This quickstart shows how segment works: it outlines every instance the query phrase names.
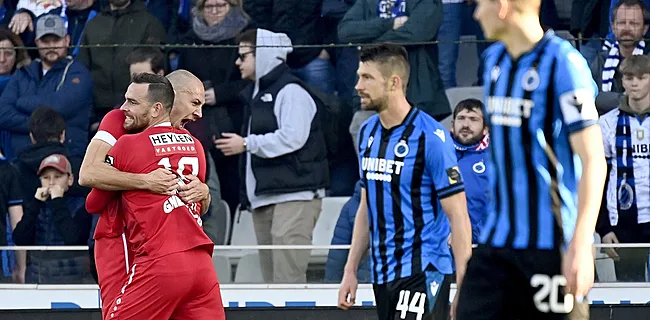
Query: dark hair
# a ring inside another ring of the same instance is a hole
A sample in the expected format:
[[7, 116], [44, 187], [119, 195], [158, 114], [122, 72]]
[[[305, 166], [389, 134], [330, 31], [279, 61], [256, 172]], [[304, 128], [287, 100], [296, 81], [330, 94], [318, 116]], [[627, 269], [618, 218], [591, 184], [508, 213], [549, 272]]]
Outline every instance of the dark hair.
[[12, 68], [12, 73], [18, 68], [25, 66], [31, 63], [31, 60], [26, 49], [25, 48], [17, 49], [20, 47], [24, 47], [24, 44], [21, 38], [6, 28], [2, 27], [0, 30], [0, 41], [8, 40], [12, 43], [15, 48], [15, 64]]
[[645, 74], [650, 74], [650, 57], [646, 55], [633, 55], [624, 59], [619, 67], [620, 73], [626, 76], [639, 76]]
[[452, 119], [455, 120], [458, 114], [462, 111], [473, 111], [478, 112], [482, 115], [484, 127], [488, 124], [485, 120], [485, 115], [483, 111], [484, 105], [481, 100], [471, 98], [470, 99], [466, 99], [459, 102], [454, 109]]
[[28, 129], [36, 143], [47, 142], [58, 142], [65, 129], [65, 122], [61, 115], [60, 115], [52, 108], [45, 106], [41, 106], [34, 110], [31, 115], [28, 122]]
[[618, 10], [621, 6], [631, 7], [638, 6], [642, 10], [642, 14], [644, 23], [644, 25], [648, 25], [650, 21], [650, 11], [647, 5], [643, 1], [639, 0], [621, 0], [615, 4], [612, 10], [611, 23], [615, 22]]
[[241, 42], [251, 44], [254, 48], [257, 44], [257, 29], [253, 28], [243, 32], [236, 37], [236, 43], [240, 44]]
[[142, 47], [136, 49], [130, 53], [126, 56], [126, 61], [128, 65], [145, 62], [150, 62], [153, 73], [157, 73], [164, 70], [164, 56], [161, 50], [157, 48], [151, 47]]
[[379, 43], [362, 47], [359, 53], [360, 62], [364, 63], [373, 62], [378, 64], [383, 75], [386, 77], [393, 73], [398, 74], [402, 79], [404, 86], [404, 90], [406, 90], [410, 74], [410, 66], [408, 60], [408, 55], [406, 49], [400, 45], [389, 43]]
[[134, 75], [132, 83], [141, 84], [148, 84], [148, 98], [150, 102], [154, 103], [158, 102], [162, 104], [164, 108], [169, 112], [172, 108], [175, 96], [173, 87], [169, 80], [165, 77], [157, 74], [140, 73]]

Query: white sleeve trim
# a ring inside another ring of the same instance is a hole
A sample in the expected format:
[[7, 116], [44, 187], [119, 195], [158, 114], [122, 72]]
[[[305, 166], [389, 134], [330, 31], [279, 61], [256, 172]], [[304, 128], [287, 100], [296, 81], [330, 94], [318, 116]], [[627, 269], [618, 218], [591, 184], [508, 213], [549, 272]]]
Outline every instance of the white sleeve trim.
[[105, 142], [112, 146], [114, 146], [117, 141], [117, 140], [111, 133], [101, 130], [103, 131], [98, 131], [93, 138], [93, 140], [97, 139]]

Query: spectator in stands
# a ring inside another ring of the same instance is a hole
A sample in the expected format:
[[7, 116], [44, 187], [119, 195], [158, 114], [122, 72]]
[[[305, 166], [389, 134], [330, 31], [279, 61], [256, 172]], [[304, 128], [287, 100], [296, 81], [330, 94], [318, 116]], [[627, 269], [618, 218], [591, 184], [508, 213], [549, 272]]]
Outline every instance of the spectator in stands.
[[[650, 164], [650, 117], [646, 116], [650, 113], [650, 57], [643, 55], [629, 57], [622, 62], [619, 71], [622, 76], [622, 84], [627, 94], [620, 100], [619, 107], [607, 113], [599, 119], [602, 132], [609, 173], [605, 188], [604, 205], [601, 209], [597, 231], [601, 236], [603, 244], [624, 243], [650, 243], [650, 186], [648, 179]], [[616, 263], [617, 280], [622, 281], [646, 281], [645, 271], [648, 260], [648, 248], [624, 248], [618, 249], [608, 248], [604, 250]]]
[[465, 189], [472, 230], [472, 243], [478, 243], [478, 237], [485, 220], [490, 199], [489, 180], [490, 169], [486, 166], [488, 142], [489, 144], [488, 129], [483, 113], [483, 103], [475, 99], [466, 99], [458, 103], [453, 112], [452, 128], [451, 132], [455, 147], [460, 171], [466, 185]]
[[[20, 180], [18, 172], [14, 166], [9, 163], [0, 150], [0, 246], [14, 245], [12, 233], [23, 215], [23, 200], [20, 187]], [[26, 251], [7, 251], [0, 251], [0, 283], [12, 282], [17, 283], [25, 283], [26, 259]]]
[[647, 6], [640, 0], [621, 0], [614, 8], [612, 27], [616, 40], [610, 49], [603, 50], [599, 56], [592, 62], [591, 67], [593, 77], [599, 87], [601, 92], [616, 92], [621, 93], [625, 90], [622, 85], [622, 76], [619, 71], [618, 66], [624, 59], [634, 55], [646, 55], [650, 52], [650, 48], [642, 38], [648, 30], [648, 24], [650, 21], [650, 13]]
[[130, 52], [126, 59], [127, 64], [129, 67], [129, 72], [131, 76], [140, 73], [149, 73], [153, 74], [164, 75], [164, 55], [160, 49], [151, 47], [142, 47]]
[[92, 19], [97, 15], [99, 6], [94, 0], [75, 0], [55, 1], [55, 3], [43, 1], [20, 0], [18, 3], [18, 9], [16, 14], [12, 19], [9, 25], [12, 31], [18, 35], [22, 35], [28, 45], [33, 45], [34, 37], [33, 33], [34, 29], [34, 22], [41, 16], [47, 14], [53, 14], [60, 15], [67, 23], [67, 29], [71, 39], [71, 43], [75, 48], [72, 54], [73, 56], [77, 54], [82, 34], [87, 22]]
[[[623, 0], [610, 0], [612, 1], [608, 1], [609, 7], [607, 14], [604, 14], [603, 17], [607, 17], [609, 21], [612, 21], [614, 17], [614, 9], [618, 3], [622, 1]], [[610, 48], [614, 40], [615, 42], [615, 36], [613, 32], [613, 27], [612, 29], [610, 24], [609, 29], [609, 34], [607, 34], [604, 46]], [[650, 0], [640, 0], [648, 7], [650, 7]], [[650, 37], [650, 31], [647, 31], [644, 37], [646, 39]]]
[[[293, 45], [323, 45], [323, 25], [321, 19], [321, 12], [323, 0], [245, 0], [242, 7], [251, 17], [254, 27], [268, 30], [277, 33], [284, 33], [288, 35]], [[327, 94], [334, 94], [334, 71], [328, 51], [320, 47], [310, 47], [308, 48], [296, 48], [290, 53], [286, 62], [297, 76], [311, 86]]]
[[14, 74], [0, 97], [0, 130], [5, 130], [11, 133], [11, 156], [7, 157], [12, 160], [20, 151], [30, 145], [30, 139], [27, 125], [28, 119], [32, 112], [41, 106], [46, 105], [51, 107], [63, 117], [67, 125], [66, 143], [72, 156], [82, 156], [88, 143], [88, 121], [93, 102], [92, 97], [93, 84], [89, 71], [80, 63], [67, 56], [67, 47], [70, 42], [70, 38], [67, 34], [64, 20], [57, 15], [45, 15], [38, 20], [36, 28], [36, 42], [39, 49], [40, 59], [33, 62], [28, 66], [20, 69]]
[[[83, 157], [80, 155], [72, 156], [68, 148], [64, 143], [66, 139], [65, 123], [62, 117], [55, 111], [48, 107], [39, 107], [31, 115], [28, 122], [29, 134], [32, 144], [20, 152], [15, 162], [20, 174], [21, 185], [23, 194], [23, 199], [30, 199], [41, 185], [37, 172], [43, 159], [53, 154], [64, 154], [70, 162], [74, 176], [77, 177]], [[78, 181], [75, 180], [73, 186], [70, 191], [71, 194], [85, 197], [89, 191], [88, 189], [78, 185]]]
[[17, 69], [28, 65], [32, 62], [25, 48], [16, 49], [16, 47], [24, 47], [22, 40], [17, 36], [7, 29], [3, 28], [0, 28], [0, 95], [12, 76]]
[[[331, 245], [350, 245], [352, 240], [352, 236], [355, 219], [361, 197], [361, 182], [359, 181], [355, 186], [355, 190], [353, 195], [343, 206], [335, 227]], [[328, 255], [327, 262], [325, 268], [325, 275], [324, 282], [331, 283], [340, 283], [342, 279], [345, 265], [347, 261], [349, 250], [337, 249], [330, 249]], [[370, 280], [370, 273], [369, 258], [367, 255], [359, 265], [357, 273], [357, 278], [360, 283], [368, 283]]]
[[[91, 224], [91, 216], [85, 211], [85, 198], [70, 196], [68, 191], [74, 180], [70, 163], [64, 155], [55, 154], [49, 156], [42, 161], [38, 172], [41, 182], [41, 186], [25, 206], [25, 214], [14, 230], [14, 240], [17, 245], [46, 245], [50, 246], [73, 245], [87, 245]], [[26, 281], [29, 283], [56, 284], [93, 283], [90, 275], [88, 254], [84, 251], [48, 251], [42, 252], [32, 251], [27, 269]]]
[[[474, 35], [478, 41], [484, 41], [483, 33], [478, 23], [472, 16], [475, 9], [476, 5], [474, 0], [442, 0], [443, 19], [438, 32], [436, 40], [441, 41], [437, 46], [439, 54], [439, 60], [438, 67], [440, 72], [440, 76], [445, 89], [456, 87], [456, 67], [459, 51], [459, 43], [454, 43], [460, 40], [461, 35]], [[481, 57], [483, 51], [488, 47], [487, 43], [476, 42], [477, 55]], [[482, 73], [479, 68], [477, 76], [480, 83]]]
[[[237, 63], [243, 78], [255, 81], [241, 93], [247, 102], [242, 133], [245, 138], [233, 133], [223, 133], [223, 138], [216, 140], [216, 146], [227, 156], [244, 153], [241, 176], [242, 180], [242, 209], [252, 209], [258, 245], [311, 245], [314, 227], [321, 210], [321, 202], [329, 183], [327, 155], [327, 149], [317, 112], [316, 102], [299, 79], [292, 74], [285, 60], [292, 47], [291, 41], [286, 34], [276, 33], [261, 29], [254, 29], [242, 33], [239, 38], [239, 56]], [[260, 250], [260, 260], [265, 283], [305, 283], [310, 250]]]
[[600, 39], [606, 35], [610, 27], [609, 11], [610, 0], [573, 0], [572, 4], [570, 30], [571, 34], [578, 39], [580, 52], [581, 52], [590, 65], [601, 51], [603, 43]]
[[[100, 13], [87, 23], [81, 42], [82, 45], [112, 44], [128, 44], [159, 43], [166, 39], [166, 33], [159, 20], [149, 13], [143, 1], [137, 0], [110, 0], [110, 9]], [[94, 84], [93, 93], [95, 100], [94, 112], [91, 122], [91, 129], [95, 129], [101, 119], [109, 111], [122, 104], [126, 90], [130, 82], [129, 67], [126, 62], [126, 56], [135, 49], [126, 45], [115, 48], [80, 48], [78, 57], [91, 72]]]
[[[394, 42], [398, 43], [423, 42], [434, 40], [442, 21], [442, 7], [440, 1], [396, 1], [358, 0], [346, 14], [339, 24], [338, 31], [339, 39], [344, 42], [360, 43], [375, 42]], [[411, 69], [407, 94], [407, 98], [411, 104], [421, 109], [439, 121], [450, 115], [450, 108], [438, 70], [438, 57], [436, 45], [415, 45], [407, 47], [409, 61]], [[366, 121], [356, 117], [352, 121]]]
[[[361, 106], [358, 97], [354, 88], [356, 80], [356, 71], [359, 61], [358, 55], [356, 47], [339, 47], [337, 48], [328, 48], [327, 50], [335, 69], [335, 87], [338, 97], [347, 105], [357, 109]], [[355, 0], [323, 0], [322, 12], [324, 31], [324, 39], [323, 43], [327, 43], [345, 44], [339, 38], [337, 29], [340, 22], [346, 13], [354, 4]]]
[[[188, 70], [204, 82], [206, 95], [206, 102], [203, 108], [204, 114], [203, 118], [185, 126], [193, 132], [200, 132], [199, 139], [203, 142], [207, 139], [208, 144], [203, 144], [211, 155], [215, 163], [217, 173], [222, 184], [230, 187], [221, 189], [223, 199], [227, 202], [233, 215], [239, 202], [239, 185], [238, 162], [237, 157], [227, 157], [219, 150], [208, 145], [212, 143], [212, 136], [216, 139], [221, 138], [221, 132], [239, 132], [242, 127], [244, 108], [238, 94], [252, 81], [243, 79], [235, 63], [237, 59], [237, 48], [187, 48], [180, 51], [179, 68]], [[210, 45], [236, 45], [235, 37], [250, 27], [250, 19], [243, 10], [240, 0], [198, 0], [193, 11], [192, 29], [183, 37], [183, 44]]]

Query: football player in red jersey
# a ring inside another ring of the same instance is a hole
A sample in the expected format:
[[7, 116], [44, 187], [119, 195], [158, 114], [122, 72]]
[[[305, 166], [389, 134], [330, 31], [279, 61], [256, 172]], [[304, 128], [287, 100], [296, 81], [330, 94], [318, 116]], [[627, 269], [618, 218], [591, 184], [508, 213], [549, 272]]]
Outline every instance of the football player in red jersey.
[[[225, 319], [217, 278], [211, 259], [213, 244], [202, 230], [200, 216], [194, 212], [174, 193], [170, 195], [154, 194], [141, 189], [121, 192], [121, 209], [125, 217], [129, 244], [133, 246], [135, 255], [129, 276], [117, 297], [110, 304], [105, 319]], [[126, 101], [121, 108], [125, 112], [128, 122], [147, 127], [141, 133], [122, 136], [108, 153], [107, 162], [120, 171], [135, 173], [151, 172], [161, 167], [171, 170], [182, 179], [187, 175], [194, 175], [204, 182], [206, 167], [204, 150], [200, 143], [185, 130], [172, 127], [169, 114], [174, 100], [174, 89], [167, 78], [151, 74], [141, 74], [135, 76], [125, 95]]]
[[[108, 151], [123, 134], [142, 131], [145, 127], [136, 125], [131, 119], [127, 124], [124, 110], [113, 110], [104, 117], [97, 133], [89, 145], [80, 174], [80, 183], [103, 190], [129, 190], [140, 189], [162, 194], [167, 194], [179, 188], [179, 196], [186, 203], [209, 202], [209, 191], [207, 186], [194, 177], [188, 176], [192, 180], [187, 186], [179, 187], [177, 177], [166, 169], [161, 169], [145, 174], [133, 174], [119, 171], [103, 163]], [[120, 201], [116, 199], [109, 203], [94, 191], [87, 199], [87, 210], [92, 213], [101, 213], [94, 236], [95, 242], [94, 254], [99, 282], [103, 313], [107, 314], [108, 305], [119, 293], [128, 274], [130, 264], [133, 260], [133, 252], [127, 243], [124, 231], [125, 226], [119, 207]], [[204, 102], [204, 92], [203, 85], [199, 79], [186, 70], [177, 70], [167, 76], [173, 86], [176, 93], [171, 117], [174, 127], [181, 128], [186, 122], [195, 120], [201, 117], [201, 108]], [[207, 204], [202, 209], [207, 210]]]

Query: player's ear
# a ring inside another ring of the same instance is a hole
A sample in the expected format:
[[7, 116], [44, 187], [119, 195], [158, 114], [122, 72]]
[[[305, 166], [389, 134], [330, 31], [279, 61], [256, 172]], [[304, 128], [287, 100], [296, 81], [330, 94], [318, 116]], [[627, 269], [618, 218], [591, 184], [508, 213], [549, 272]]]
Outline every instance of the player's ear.
[[499, 12], [498, 13], [498, 17], [502, 20], [506, 19], [507, 13], [511, 8], [510, 7], [511, 3], [509, 3], [509, 0], [498, 0], [500, 4]]
[[152, 110], [152, 117], [156, 118], [160, 117], [164, 109], [164, 106], [159, 102], [157, 102], [153, 105]]
[[70, 173], [68, 179], [68, 187], [71, 187], [73, 185], [74, 181], [74, 174]]

